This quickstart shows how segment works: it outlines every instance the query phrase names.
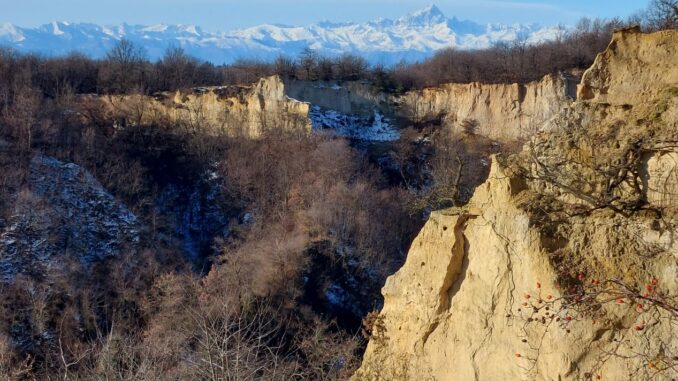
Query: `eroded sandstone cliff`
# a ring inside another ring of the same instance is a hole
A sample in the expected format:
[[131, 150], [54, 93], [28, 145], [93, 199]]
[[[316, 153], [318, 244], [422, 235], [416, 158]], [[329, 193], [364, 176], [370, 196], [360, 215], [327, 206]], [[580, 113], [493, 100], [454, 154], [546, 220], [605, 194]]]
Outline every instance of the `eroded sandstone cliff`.
[[478, 188], [467, 207], [434, 212], [410, 248], [406, 264], [383, 286], [384, 308], [371, 324], [371, 339], [355, 380], [640, 380], [647, 379], [670, 380], [678, 377], [678, 241], [678, 218], [676, 214], [678, 135], [678, 78], [676, 74], [678, 30], [644, 35], [633, 29], [616, 32], [608, 50], [600, 55], [579, 86], [580, 99], [552, 117], [518, 155], [494, 159], [488, 181]]
[[[355, 139], [376, 140], [393, 140], [398, 138], [397, 130], [390, 127], [432, 123], [460, 131], [465, 120], [476, 124], [476, 133], [493, 139], [508, 141], [527, 138], [546, 125], [547, 121], [573, 100], [576, 91], [573, 78], [559, 73], [528, 84], [446, 84], [438, 87], [408, 92], [399, 96], [375, 90], [369, 83], [354, 81], [336, 82], [284, 80], [277, 76], [267, 77], [252, 85], [196, 88], [182, 91], [157, 93], [152, 96], [132, 95], [84, 96], [80, 113], [89, 118], [94, 108], [102, 110], [104, 118], [117, 120], [121, 124], [140, 125], [158, 123], [173, 123], [195, 131], [255, 138], [268, 130], [309, 133], [313, 129], [332, 129], [339, 135]], [[380, 131], [385, 121], [389, 128], [387, 132]], [[91, 104], [102, 103], [96, 107]]]
[[542, 80], [524, 84], [484, 84], [480, 83], [460, 84], [447, 84], [439, 87], [409, 92], [396, 100], [401, 114], [411, 120], [418, 122], [437, 121], [449, 128], [460, 130], [463, 120], [470, 120], [477, 124], [476, 132], [487, 137], [504, 141], [522, 139], [530, 136], [545, 125], [547, 121], [573, 100], [574, 92], [573, 79], [562, 74], [545, 76]]
[[254, 138], [259, 137], [266, 130], [309, 133], [312, 127], [308, 116], [310, 104], [289, 98], [285, 92], [285, 85], [278, 76], [271, 76], [260, 80], [251, 86], [230, 86], [197, 88], [187, 91], [157, 93], [153, 97], [137, 95], [111, 96], [102, 97], [108, 113], [123, 123], [140, 124], [156, 123], [160, 121], [180, 124], [188, 128], [207, 132]]

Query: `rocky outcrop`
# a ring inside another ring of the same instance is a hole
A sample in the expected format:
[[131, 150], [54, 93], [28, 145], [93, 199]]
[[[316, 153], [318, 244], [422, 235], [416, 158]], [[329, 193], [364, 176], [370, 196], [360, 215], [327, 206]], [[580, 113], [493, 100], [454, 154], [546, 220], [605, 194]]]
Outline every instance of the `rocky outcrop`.
[[256, 84], [249, 86], [229, 86], [196, 88], [189, 91], [166, 92], [156, 94], [152, 97], [137, 95], [111, 96], [100, 97], [110, 114], [122, 123], [133, 124], [149, 124], [161, 122], [169, 122], [178, 124], [188, 129], [210, 133], [253, 138], [259, 137], [265, 131], [274, 130], [278, 131], [310, 133], [311, 123], [308, 117], [310, 104], [289, 98], [285, 93], [285, 85], [277, 75], [260, 79]]
[[525, 84], [484, 84], [480, 83], [458, 84], [448, 84], [422, 90], [409, 92], [396, 100], [400, 114], [417, 123], [441, 123], [449, 128], [460, 131], [462, 122], [468, 120], [476, 124], [476, 132], [492, 139], [507, 141], [529, 137], [544, 126], [549, 120], [573, 100], [574, 84], [572, 79], [563, 75], [548, 75], [541, 80]]
[[[678, 45], [678, 31], [642, 35], [633, 29], [616, 33], [607, 51], [600, 55], [579, 86], [581, 98], [554, 116], [518, 155], [494, 160], [489, 179], [477, 189], [468, 206], [434, 213], [410, 248], [406, 264], [383, 286], [384, 307], [371, 326], [371, 339], [355, 380], [646, 380], [670, 380], [678, 378], [678, 243], [678, 216], [675, 211], [678, 124], [678, 81], [665, 72], [675, 69], [678, 51], [663, 48]], [[610, 73], [603, 87], [598, 73]], [[635, 72], [640, 83], [630, 83]], [[654, 43], [660, 53], [652, 55]]]
[[68, 264], [68, 260], [73, 259], [76, 263], [84, 265], [135, 250], [139, 245], [141, 225], [134, 214], [121, 204], [89, 173], [75, 164], [61, 162], [53, 157], [35, 156], [30, 164], [29, 188], [17, 196], [14, 210], [4, 230], [0, 232], [0, 280], [8, 281], [18, 274], [42, 276], [51, 269]]
[[[551, 235], [532, 225], [532, 216], [515, 206], [526, 196], [524, 186], [495, 164], [488, 182], [478, 189], [466, 211], [435, 212], [412, 245], [405, 266], [384, 285], [384, 307], [380, 315], [381, 332], [370, 341], [362, 367], [354, 378], [362, 380], [520, 380], [587, 379], [590, 374], [604, 375], [604, 379], [617, 380], [647, 379], [654, 371], [647, 364], [662, 353], [676, 353], [678, 330], [670, 324], [650, 324], [649, 314], [636, 312], [627, 300], [622, 308], [613, 303], [604, 306], [605, 313], [588, 315], [578, 313], [576, 304], [571, 308], [552, 304], [549, 312], [545, 302], [561, 299], [566, 292], [559, 281], [562, 272], [549, 257], [560, 244], [559, 250], [579, 250], [578, 256], [596, 256], [587, 264], [604, 270], [587, 272], [586, 276], [595, 279], [603, 275], [624, 275], [619, 266], [636, 266], [629, 278], [647, 281], [655, 276], [662, 280], [662, 288], [675, 294], [678, 246], [668, 238], [676, 232], [657, 232], [651, 230], [652, 219], [628, 220], [603, 213], [574, 221], [568, 242], [554, 242]], [[662, 245], [663, 253], [649, 260], [618, 258], [635, 244], [623, 237], [640, 234], [654, 245]]]
[[675, 87], [678, 83], [678, 65], [676, 65], [676, 32], [671, 30], [648, 34], [640, 33], [636, 27], [615, 32], [611, 42], [607, 49], [598, 55], [593, 65], [584, 74], [581, 84], [578, 88], [578, 95], [579, 99], [611, 104], [616, 105], [632, 105], [655, 97], [668, 87]]

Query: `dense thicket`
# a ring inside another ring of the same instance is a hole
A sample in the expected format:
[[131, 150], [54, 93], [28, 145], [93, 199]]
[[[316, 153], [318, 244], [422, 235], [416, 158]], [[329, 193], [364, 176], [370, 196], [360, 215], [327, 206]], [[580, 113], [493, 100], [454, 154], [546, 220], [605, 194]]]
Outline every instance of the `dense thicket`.
[[[32, 65], [29, 57], [10, 57], [3, 69], [15, 75], [2, 76], [0, 122], [0, 232], [26, 210], [41, 207], [29, 183], [30, 158], [40, 152], [84, 167], [141, 219], [145, 227], [140, 248], [89, 267], [67, 254], [59, 271], [40, 274], [25, 274], [0, 285], [0, 378], [21, 379], [285, 379], [343, 379], [355, 367], [363, 341], [358, 334], [361, 316], [379, 305], [379, 290], [386, 276], [396, 269], [420, 220], [409, 217], [407, 192], [393, 185], [358, 151], [342, 140], [328, 137], [272, 133], [256, 140], [205, 135], [199, 127], [190, 129], [160, 121], [145, 125], [117, 126], [87, 97], [78, 97], [52, 81], [48, 86], [41, 78], [49, 77], [49, 66]], [[210, 202], [218, 205], [221, 214], [232, 217], [225, 236], [211, 242], [210, 272], [191, 272], [189, 263], [182, 259], [181, 243], [165, 210], [172, 208], [165, 196], [169, 190], [184, 188], [216, 190]], [[113, 53], [127, 72], [139, 63], [132, 46], [121, 46]], [[115, 79], [116, 91], [135, 91], [132, 85]], [[87, 68], [91, 60], [69, 57]]]

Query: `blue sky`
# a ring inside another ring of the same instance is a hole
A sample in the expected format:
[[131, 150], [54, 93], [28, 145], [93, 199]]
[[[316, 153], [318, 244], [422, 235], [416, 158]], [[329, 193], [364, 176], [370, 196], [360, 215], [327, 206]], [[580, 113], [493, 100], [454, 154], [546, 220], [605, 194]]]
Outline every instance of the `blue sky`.
[[[21, 26], [34, 26], [52, 21], [92, 22], [102, 24], [117, 24], [123, 22], [148, 25], [157, 23], [176, 24], [197, 24], [210, 31], [223, 31], [266, 23], [278, 23], [290, 25], [306, 25], [320, 20], [343, 21], [369, 21], [378, 17], [395, 18], [431, 4], [431, 0], [200, 0], [0, 0], [0, 22], [9, 22]], [[449, 17], [454, 16], [479, 22], [527, 23], [532, 22], [548, 25], [562, 23], [570, 26], [583, 16], [608, 18], [615, 16], [625, 17], [646, 6], [647, 0], [573, 0], [563, 1], [541, 0], [439, 0], [433, 2]]]

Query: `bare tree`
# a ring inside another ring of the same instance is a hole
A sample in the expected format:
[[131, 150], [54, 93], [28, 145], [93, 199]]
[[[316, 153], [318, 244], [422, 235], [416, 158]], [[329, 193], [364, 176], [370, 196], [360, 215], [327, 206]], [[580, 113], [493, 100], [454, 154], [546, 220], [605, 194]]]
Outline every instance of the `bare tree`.
[[38, 114], [41, 106], [42, 96], [37, 89], [25, 87], [18, 90], [14, 95], [14, 99], [3, 116], [4, 121], [11, 131], [11, 133], [18, 142], [20, 149], [26, 152], [30, 151], [33, 141], [33, 137], [39, 121]]
[[652, 0], [647, 11], [647, 18], [651, 28], [660, 30], [667, 29], [674, 29], [678, 28], [678, 0]]
[[194, 74], [195, 70], [198, 65], [198, 61], [186, 53], [183, 48], [176, 46], [170, 46], [165, 52], [164, 57], [157, 63], [159, 79], [163, 83], [162, 88], [173, 90], [192, 86], [194, 83]]
[[296, 69], [296, 64], [293, 59], [284, 56], [280, 56], [275, 59], [274, 66], [275, 73], [285, 78], [294, 77], [296, 73], [297, 67]]
[[317, 79], [317, 71], [319, 56], [314, 50], [310, 48], [306, 48], [300, 53], [299, 58], [299, 64], [302, 71], [302, 79], [309, 80], [313, 80]]
[[475, 119], [465, 118], [461, 123], [461, 129], [464, 134], [471, 136], [476, 134], [479, 127], [479, 122]]
[[292, 376], [292, 374], [285, 374], [284, 353], [280, 340], [282, 328], [263, 305], [253, 305], [251, 312], [237, 311], [225, 302], [221, 305], [215, 305], [210, 308], [199, 308], [190, 312], [197, 335], [196, 340], [196, 357], [188, 359], [189, 365], [200, 379], [219, 381], [224, 380], [280, 379]]
[[100, 80], [107, 91], [118, 93], [125, 93], [136, 87], [142, 86], [143, 80], [143, 67], [146, 61], [146, 54], [144, 50], [126, 39], [121, 39], [107, 54], [100, 72]]
[[357, 80], [364, 77], [367, 72], [369, 65], [363, 58], [349, 54], [345, 54], [340, 57], [337, 61], [337, 78], [343, 80]]

